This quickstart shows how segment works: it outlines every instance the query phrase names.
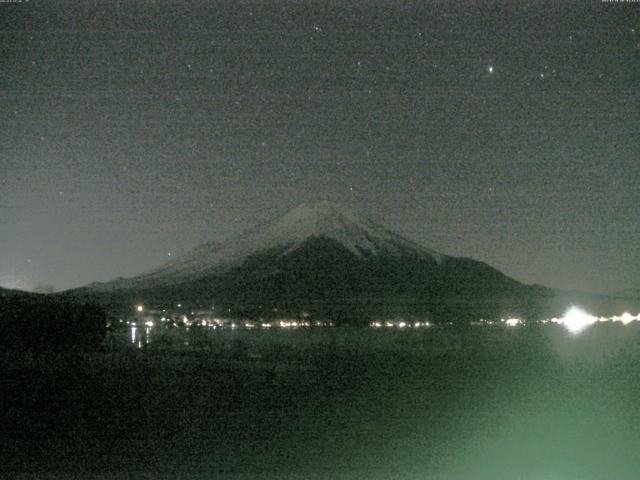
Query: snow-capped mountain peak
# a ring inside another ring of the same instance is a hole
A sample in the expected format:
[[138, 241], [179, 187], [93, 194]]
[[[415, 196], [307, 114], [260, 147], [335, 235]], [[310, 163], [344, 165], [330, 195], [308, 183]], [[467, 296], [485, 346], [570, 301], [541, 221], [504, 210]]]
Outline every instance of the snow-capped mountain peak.
[[333, 240], [357, 256], [365, 254], [399, 256], [408, 252], [440, 263], [446, 257], [441, 254], [402, 237], [373, 222], [359, 217], [347, 208], [326, 199], [316, 203], [300, 205], [274, 221], [252, 228], [232, 240], [219, 244], [204, 244], [148, 273], [128, 280], [116, 281], [112, 287], [123, 288], [158, 283], [164, 284], [185, 281], [221, 273], [241, 264], [249, 256], [276, 249], [284, 255], [294, 250], [310, 238], [323, 238]]
[[367, 219], [361, 218], [345, 207], [327, 200], [312, 204], [304, 204], [292, 210], [276, 221], [266, 226], [259, 235], [262, 244], [274, 246], [293, 244], [293, 246], [300, 242], [312, 237], [325, 237], [336, 241], [356, 255], [360, 256], [365, 251], [374, 254], [380, 253], [399, 254], [401, 248], [406, 249], [416, 250], [429, 255], [440, 262], [442, 255], [436, 252], [425, 248], [406, 239]]

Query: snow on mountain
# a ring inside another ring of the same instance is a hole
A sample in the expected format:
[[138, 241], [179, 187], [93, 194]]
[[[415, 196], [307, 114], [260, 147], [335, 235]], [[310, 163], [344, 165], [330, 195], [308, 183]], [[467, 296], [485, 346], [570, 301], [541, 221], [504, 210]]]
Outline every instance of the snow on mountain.
[[361, 219], [348, 209], [326, 200], [312, 204], [305, 204], [296, 208], [273, 222], [258, 226], [225, 243], [219, 244], [210, 243], [202, 245], [183, 255], [146, 274], [126, 280], [117, 280], [93, 287], [99, 289], [124, 288], [135, 287], [147, 284], [166, 284], [201, 278], [205, 276], [219, 274], [239, 265], [249, 256], [277, 248], [282, 256], [293, 251], [308, 239], [323, 237], [336, 241], [356, 256], [366, 254], [399, 256], [410, 252], [423, 258], [429, 258], [439, 263], [444, 260], [446, 256], [402, 237], [379, 225], [365, 219]]

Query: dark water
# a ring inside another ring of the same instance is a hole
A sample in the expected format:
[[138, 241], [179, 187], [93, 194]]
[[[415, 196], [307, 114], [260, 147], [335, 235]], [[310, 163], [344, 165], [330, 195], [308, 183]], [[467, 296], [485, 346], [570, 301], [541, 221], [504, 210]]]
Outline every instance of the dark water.
[[2, 376], [11, 393], [2, 399], [2, 478], [230, 478], [390, 478], [567, 480], [578, 479], [636, 479], [640, 466], [640, 355], [637, 328], [601, 327], [577, 338], [558, 330], [490, 329], [462, 331], [386, 332], [341, 329], [249, 335], [229, 334], [197, 349], [116, 348], [96, 354], [2, 358]]

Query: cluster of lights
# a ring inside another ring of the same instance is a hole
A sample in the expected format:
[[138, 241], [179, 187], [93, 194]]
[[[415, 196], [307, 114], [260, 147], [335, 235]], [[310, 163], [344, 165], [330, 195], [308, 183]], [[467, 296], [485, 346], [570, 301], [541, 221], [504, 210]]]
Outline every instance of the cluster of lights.
[[[203, 312], [191, 312], [191, 318], [185, 314], [181, 314], [177, 319], [166, 315], [166, 310], [161, 310], [165, 315], [158, 320], [162, 323], [169, 323], [173, 326], [178, 326], [182, 325], [186, 327], [196, 326], [209, 327], [215, 329], [229, 328], [233, 329], [242, 328], [246, 329], [265, 328], [270, 328], [274, 327], [284, 329], [291, 329], [315, 326], [318, 327], [330, 327], [335, 325], [332, 321], [319, 320], [311, 321], [308, 313], [302, 312], [302, 319], [287, 319], [268, 321], [251, 321], [253, 320], [236, 321], [228, 319], [212, 318], [207, 315], [200, 317]], [[149, 328], [156, 325], [150, 315], [142, 316], [146, 308], [142, 305], [134, 305], [134, 311], [139, 314], [139, 323], [142, 324], [144, 319], [144, 325]], [[137, 323], [134, 320], [125, 322], [132, 327], [136, 327]], [[146, 311], [151, 315], [154, 311]]]
[[[571, 307], [564, 316], [559, 318], [555, 317], [550, 319], [542, 320], [543, 324], [553, 323], [563, 326], [572, 333], [576, 334], [581, 332], [593, 324], [600, 322], [619, 322], [625, 325], [635, 321], [640, 321], [640, 314], [634, 316], [627, 312], [619, 316], [603, 317], [597, 317], [592, 315], [577, 307]], [[523, 324], [523, 320], [516, 318], [511, 318], [507, 319], [502, 319], [500, 322], [509, 327], [515, 327]], [[491, 322], [484, 322], [490, 324]]]
[[432, 326], [430, 322], [423, 322], [391, 321], [373, 321], [370, 323], [370, 327], [375, 328], [398, 328], [402, 329], [407, 328], [420, 328]]
[[521, 319], [517, 318], [511, 318], [507, 319], [503, 319], [502, 322], [503, 322], [509, 327], [513, 327], [521, 325], [523, 323]]
[[[187, 327], [197, 325], [214, 328], [220, 328], [229, 327], [233, 329], [239, 328], [252, 329], [259, 327], [265, 329], [275, 327], [283, 329], [291, 329], [314, 326], [321, 327], [334, 326], [333, 322], [319, 320], [312, 322], [306, 318], [302, 320], [287, 320], [255, 322], [248, 320], [236, 323], [231, 321], [217, 318], [209, 319], [190, 320], [186, 315], [182, 315], [180, 321]], [[634, 316], [627, 312], [619, 316], [603, 317], [596, 317], [577, 307], [571, 307], [563, 317], [542, 320], [542, 324], [553, 323], [563, 326], [572, 333], [577, 334], [594, 324], [600, 322], [619, 322], [625, 325], [635, 321], [640, 321], [640, 314]], [[389, 321], [376, 320], [369, 323], [371, 328], [397, 328], [402, 329], [431, 327], [431, 323], [427, 321], [408, 322], [403, 320]], [[524, 323], [522, 319], [512, 318], [502, 319], [498, 322], [482, 320], [475, 323], [486, 324], [499, 323], [508, 327], [517, 327]], [[132, 327], [132, 342], [135, 337], [137, 322], [127, 321], [126, 323]], [[153, 320], [148, 320], [143, 323], [148, 329], [154, 326]], [[144, 305], [137, 305], [135, 309], [137, 313], [144, 313]], [[161, 322], [171, 321], [166, 317], [161, 317]]]
[[640, 314], [634, 316], [627, 312], [626, 312], [619, 316], [605, 317], [597, 317], [589, 314], [580, 308], [572, 307], [567, 312], [562, 318], [553, 318], [543, 321], [543, 323], [554, 323], [562, 325], [572, 333], [577, 334], [594, 324], [600, 322], [619, 322], [625, 325], [635, 321], [640, 321]]
[[306, 327], [310, 327], [311, 325], [312, 324], [308, 321], [286, 320], [283, 320], [279, 321], [279, 327], [282, 328], [291, 328]]
[[279, 320], [281, 321], [269, 322], [260, 322], [259, 325], [263, 328], [271, 328], [275, 327], [283, 329], [306, 328], [311, 326], [322, 327], [330, 327], [334, 326], [334, 323], [329, 321], [321, 321], [319, 320], [312, 322], [309, 320]]

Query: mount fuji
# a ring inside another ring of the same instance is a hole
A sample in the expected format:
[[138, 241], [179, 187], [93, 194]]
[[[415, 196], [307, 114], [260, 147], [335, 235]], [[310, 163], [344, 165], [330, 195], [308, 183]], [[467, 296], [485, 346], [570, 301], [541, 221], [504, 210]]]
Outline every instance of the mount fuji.
[[93, 297], [106, 304], [140, 301], [168, 304], [179, 302], [200, 306], [215, 304], [242, 315], [252, 317], [288, 314], [296, 315], [304, 311], [316, 316], [330, 316], [337, 319], [366, 318], [394, 315], [418, 315], [438, 320], [452, 316], [470, 318], [533, 314], [540, 297], [546, 296], [549, 289], [522, 284], [482, 262], [443, 254], [405, 238], [373, 222], [359, 217], [347, 208], [328, 201], [297, 207], [275, 221], [256, 227], [225, 243], [207, 243], [147, 273], [131, 278], [92, 284], [69, 293]]

